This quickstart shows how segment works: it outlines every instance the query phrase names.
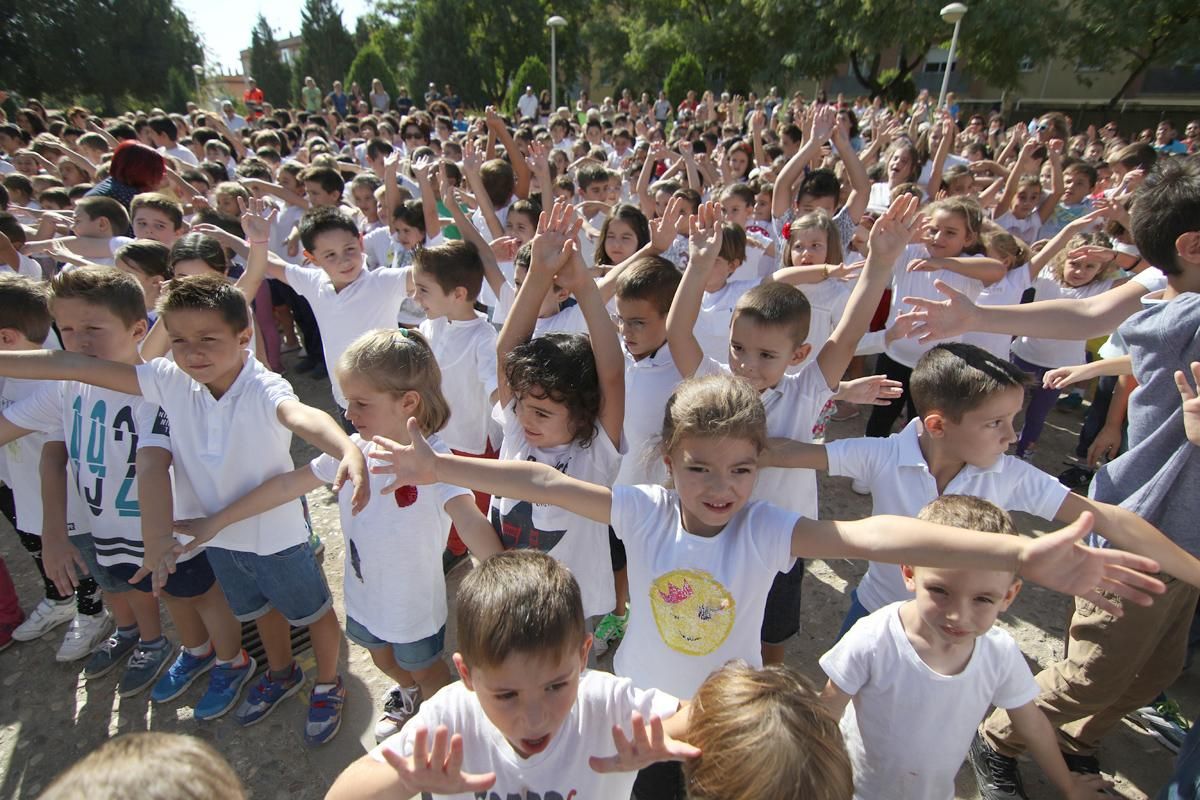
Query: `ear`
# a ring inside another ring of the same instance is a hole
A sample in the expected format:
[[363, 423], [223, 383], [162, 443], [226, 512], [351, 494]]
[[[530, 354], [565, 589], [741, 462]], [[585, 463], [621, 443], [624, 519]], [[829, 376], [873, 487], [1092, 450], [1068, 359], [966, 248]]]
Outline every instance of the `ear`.
[[1180, 235], [1176, 240], [1176, 250], [1178, 257], [1182, 260], [1192, 264], [1200, 264], [1200, 231], [1190, 231]]
[[922, 421], [927, 432], [936, 438], [940, 438], [944, 436], [946, 432], [946, 418], [940, 412], [934, 411], [924, 417]]
[[421, 403], [421, 394], [415, 390], [409, 390], [404, 392], [401, 398], [401, 410], [410, 416], [414, 416]]
[[453, 663], [458, 672], [465, 687], [470, 691], [474, 692], [473, 680], [469, 668], [458, 651], [452, 654]]
[[12, 328], [0, 328], [0, 346], [4, 349], [8, 349], [19, 343], [23, 336], [16, 330]]
[[452, 293], [452, 297], [459, 302], [466, 302], [469, 300], [466, 287], [460, 286], [456, 286]]
[[144, 319], [140, 319], [132, 325], [132, 330], [135, 337], [138, 341], [142, 340], [148, 332], [148, 322]]
[[240, 347], [246, 348], [251, 340], [253, 332], [253, 321], [252, 319], [251, 326], [238, 333], [237, 337]]
[[913, 565], [902, 564], [900, 566], [902, 577], [904, 581], [905, 587], [909, 592], [914, 592], [916, 587], [915, 580], [915, 569]]
[[302, 249], [302, 254], [307, 261], [315, 264], [315, 259], [312, 253], [306, 249]]
[[1023, 581], [1019, 578], [1014, 578], [1013, 583], [1000, 602], [1001, 609], [1001, 613], [1007, 611], [1018, 595], [1023, 585]]
[[585, 637], [580, 649], [579, 655], [580, 659], [580, 673], [587, 669], [588, 659], [588, 654], [592, 647], [594, 639], [593, 635], [589, 633]]
[[795, 366], [805, 361], [811, 353], [812, 345], [807, 343], [801, 345], [794, 350], [792, 358], [789, 362], [789, 366]]

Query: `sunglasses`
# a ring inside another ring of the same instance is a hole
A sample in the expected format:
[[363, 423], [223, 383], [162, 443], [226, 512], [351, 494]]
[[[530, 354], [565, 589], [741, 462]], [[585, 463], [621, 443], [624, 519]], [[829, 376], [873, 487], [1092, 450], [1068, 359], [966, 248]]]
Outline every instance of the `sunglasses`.
[[1049, 130], [1050, 126], [1045, 123], [1039, 123], [1035, 126], [1035, 130], [1040, 131], [1044, 131]]

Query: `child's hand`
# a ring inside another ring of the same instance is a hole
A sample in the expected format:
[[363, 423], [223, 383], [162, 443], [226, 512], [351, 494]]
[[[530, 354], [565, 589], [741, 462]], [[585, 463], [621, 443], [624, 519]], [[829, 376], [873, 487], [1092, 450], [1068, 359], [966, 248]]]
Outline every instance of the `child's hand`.
[[202, 223], [193, 226], [191, 230], [198, 233], [202, 233], [216, 240], [224, 247], [231, 247], [235, 244], [243, 244], [242, 240], [222, 228], [209, 223]]
[[826, 142], [830, 139], [837, 124], [837, 109], [831, 105], [825, 105], [816, 110], [812, 118], [810, 130], [810, 137], [816, 141], [822, 143]]
[[[1183, 371], [1176, 371], [1175, 380], [1181, 396], [1185, 431], [1188, 439], [1193, 445], [1200, 446], [1200, 399], [1197, 395], [1197, 390], [1188, 382], [1187, 377]], [[1193, 382], [1200, 387], [1200, 362], [1192, 362], [1190, 366]]]
[[910, 336], [916, 336], [920, 342], [943, 339], [961, 335], [974, 329], [978, 307], [968, 296], [940, 280], [935, 280], [934, 287], [948, 299], [944, 301], [932, 300], [920, 297], [903, 297], [900, 302], [913, 308], [897, 317], [897, 323], [911, 319], [912, 325]]
[[371, 458], [382, 463], [372, 464], [369, 471], [378, 474], [392, 474], [393, 480], [379, 492], [386, 495], [403, 486], [410, 485], [427, 485], [437, 482], [436, 473], [437, 456], [422, 434], [415, 418], [410, 418], [407, 426], [412, 444], [404, 445], [384, 437], [376, 436], [372, 439], [373, 447], [370, 453]]
[[464, 141], [462, 148], [462, 159], [461, 166], [464, 174], [471, 173], [476, 173], [480, 168], [483, 162], [482, 157], [473, 141], [468, 139]]
[[919, 320], [910, 313], [899, 315], [893, 325], [887, 328], [885, 332], [885, 343], [890, 344], [897, 340], [911, 337], [920, 326]]
[[940, 259], [932, 258], [911, 259], [906, 269], [907, 272], [932, 272], [944, 269], [944, 264]]
[[1047, 389], [1061, 389], [1086, 380], [1091, 377], [1088, 373], [1088, 365], [1072, 365], [1053, 369], [1046, 372], [1043, 377], [1043, 387]]
[[1144, 573], [1158, 573], [1159, 565], [1154, 560], [1115, 549], [1099, 549], [1083, 545], [1080, 541], [1093, 529], [1093, 514], [1084, 512], [1077, 520], [1061, 530], [1024, 541], [1019, 572], [1021, 576], [1052, 590], [1079, 597], [1118, 617], [1123, 615], [1122, 608], [1105, 595], [1114, 595], [1139, 605], [1148, 606], [1154, 601], [1151, 595], [1164, 593], [1165, 587], [1161, 581]]
[[181, 555], [193, 551], [215, 537], [223, 528], [217, 524], [215, 517], [207, 517], [174, 521], [174, 529], [177, 533], [193, 538], [184, 545], [176, 545], [175, 550], [176, 554]]
[[135, 585], [149, 575], [151, 578], [152, 592], [156, 597], [160, 597], [170, 575], [175, 572], [178, 555], [174, 540], [169, 538], [165, 540], [145, 541], [144, 546], [144, 554], [141, 566], [129, 580], [130, 584]]
[[594, 278], [577, 250], [573, 250], [572, 254], [555, 275], [554, 282], [557, 286], [567, 290], [571, 295], [578, 296], [578, 292], [585, 286], [585, 282], [594, 283]]
[[1034, 154], [1040, 144], [1034, 139], [1029, 139], [1024, 142], [1021, 148], [1018, 159], [1018, 165], [1032, 165], [1036, 160]]
[[72, 594], [81, 579], [90, 574], [87, 563], [75, 545], [71, 543], [70, 538], [65, 536], [43, 536], [43, 568], [61, 594], [67, 595]]
[[1067, 255], [1070, 261], [1081, 261], [1090, 266], [1107, 266], [1117, 258], [1117, 252], [1109, 248], [1095, 245], [1084, 245], [1070, 250]]
[[510, 236], [502, 236], [488, 243], [494, 257], [498, 261], [513, 261], [522, 243], [519, 238]]
[[920, 203], [917, 198], [906, 194], [895, 199], [884, 214], [879, 217], [872, 227], [868, 239], [869, 255], [877, 257], [889, 266], [894, 264], [921, 228], [922, 218], [918, 212]]
[[248, 205], [242, 198], [238, 198], [239, 207], [242, 212], [240, 221], [248, 241], [253, 244], [265, 244], [269, 239], [271, 228], [277, 216], [277, 207], [260, 199], [251, 198]]
[[1119, 453], [1124, 436], [1121, 427], [1106, 424], [1095, 435], [1086, 455], [1088, 467], [1096, 469], [1102, 461], [1112, 460]]
[[370, 494], [370, 484], [365, 457], [359, 447], [351, 445], [346, 451], [340, 463], [332, 486], [333, 492], [337, 495], [347, 480], [352, 481], [353, 489], [351, 501], [352, 515], [356, 515], [363, 510], [369, 500]]
[[549, 213], [543, 211], [540, 215], [536, 233], [531, 244], [531, 261], [530, 270], [543, 270], [551, 274], [557, 274], [567, 262], [575, 248], [575, 239], [582, 224], [571, 205], [560, 198]]
[[450, 735], [447, 726], [439, 726], [434, 733], [432, 753], [429, 749], [429, 730], [424, 726], [419, 726], [414, 729], [413, 756], [406, 758], [388, 748], [382, 750], [383, 759], [396, 771], [401, 788], [399, 796], [430, 793], [441, 795], [484, 792], [495, 784], [495, 773], [473, 774], [462, 772], [463, 752], [463, 740], [460, 734]]
[[872, 375], [840, 383], [838, 392], [834, 395], [834, 399], [859, 405], [876, 405], [885, 406], [903, 395], [903, 386], [901, 382], [890, 379], [885, 375]]
[[526, 162], [530, 169], [535, 173], [541, 175], [549, 172], [549, 163], [548, 150], [544, 144], [537, 141], [532, 141], [529, 146], [529, 154], [526, 158]]
[[764, 110], [756, 110], [751, 114], [749, 123], [752, 134], [761, 134], [766, 124], [766, 116]]
[[1109, 797], [1113, 796], [1107, 791], [1113, 786], [1112, 782], [1098, 774], [1088, 775], [1076, 773], [1071, 773], [1072, 784], [1068, 791], [1064, 793], [1065, 800], [1093, 800], [1098, 797]]
[[702, 753], [698, 748], [673, 738], [666, 734], [660, 717], [652, 714], [648, 725], [644, 723], [642, 715], [635, 710], [630, 717], [633, 734], [632, 742], [626, 738], [620, 725], [613, 725], [612, 734], [617, 753], [613, 756], [605, 757], [590, 756], [588, 765], [597, 773], [630, 772], [640, 770], [655, 763], [667, 761], [682, 761], [699, 757]]
[[190, 203], [194, 211], [198, 212], [205, 209], [209, 209], [211, 206], [206, 196], [202, 195], [195, 195], [191, 198]]
[[684, 201], [682, 197], [674, 197], [669, 200], [662, 217], [650, 223], [651, 237], [651, 244], [654, 250], [661, 254], [670, 248], [675, 239], [679, 222], [683, 215]]
[[689, 264], [700, 262], [700, 266], [709, 265], [717, 258], [721, 250], [724, 215], [719, 205], [712, 202], [701, 204], [696, 215], [690, 217], [689, 250]]
[[86, 260], [72, 251], [59, 239], [53, 239], [46, 249], [45, 253], [56, 261], [80, 266], [90, 263]]
[[402, 158], [402, 152], [398, 149], [394, 149], [392, 152], [385, 156], [383, 164], [384, 168], [385, 176], [396, 174], [399, 164]]
[[485, 110], [486, 124], [488, 128], [494, 132], [498, 133], [508, 130], [503, 120], [500, 116], [494, 106], [487, 106]]

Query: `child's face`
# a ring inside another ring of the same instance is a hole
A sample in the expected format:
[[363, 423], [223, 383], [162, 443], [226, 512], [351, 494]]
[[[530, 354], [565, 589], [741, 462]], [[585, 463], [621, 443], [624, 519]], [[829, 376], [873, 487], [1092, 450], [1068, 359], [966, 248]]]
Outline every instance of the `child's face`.
[[833, 196], [819, 197], [813, 195], [805, 194], [798, 198], [796, 206], [797, 213], [801, 216], [819, 210], [823, 210], [831, 215], [834, 213], [838, 198]]
[[962, 254], [963, 250], [974, 242], [974, 235], [967, 230], [966, 222], [960, 214], [944, 210], [934, 212], [928, 230], [928, 242], [927, 247], [932, 257], [956, 257]]
[[1094, 281], [1105, 265], [1098, 263], [1088, 263], [1087, 259], [1077, 258], [1067, 258], [1063, 266], [1063, 280], [1069, 286], [1078, 288], [1085, 286]]
[[621, 178], [614, 176], [609, 179], [605, 185], [606, 191], [606, 201], [611, 204], [615, 204], [620, 200], [621, 184]]
[[731, 326], [729, 352], [729, 365], [734, 375], [745, 378], [760, 392], [776, 386], [782, 378], [788, 367], [802, 363], [809, 353], [810, 346], [806, 344], [796, 345], [789, 331], [784, 326], [764, 325], [745, 315], [735, 313]]
[[745, 175], [749, 167], [749, 157], [741, 149], [732, 151], [727, 158], [730, 170], [732, 174], [739, 177]]
[[664, 459], [675, 488], [679, 495], [684, 528], [690, 533], [701, 536], [715, 536], [749, 500], [755, 484], [757, 474], [758, 448], [748, 439], [696, 437], [683, 438]]
[[250, 328], [237, 333], [216, 311], [204, 309], [173, 310], [165, 322], [168, 332], [172, 354], [178, 366], [194, 380], [207, 386], [220, 386], [222, 391], [232, 384], [243, 364], [245, 351], [251, 336]]
[[754, 219], [759, 220], [769, 220], [771, 217], [772, 195], [771, 191], [764, 191], [757, 194], [755, 199], [754, 214]]
[[575, 433], [572, 429], [569, 410], [566, 404], [552, 399], [541, 392], [539, 387], [535, 387], [527, 393], [516, 398], [515, 409], [517, 417], [526, 437], [533, 446], [542, 448], [555, 447], [568, 444], [574, 439]]
[[926, 416], [926, 428], [935, 439], [939, 440], [950, 458], [983, 469], [988, 469], [1000, 458], [1017, 439], [1014, 428], [1014, 419], [1023, 406], [1024, 392], [1021, 387], [1009, 387], [989, 396], [978, 406], [964, 413], [958, 423], [936, 413]]
[[893, 186], [909, 180], [912, 172], [913, 163], [910, 151], [906, 148], [900, 148], [893, 152], [888, 161], [888, 167], [889, 183]]
[[39, 174], [39, 169], [38, 162], [32, 156], [24, 154], [20, 154], [11, 159], [12, 164], [16, 171], [31, 178]]
[[304, 183], [305, 193], [311, 205], [315, 207], [331, 207], [339, 205], [342, 197], [339, 192], [326, 191], [318, 182], [307, 181]]
[[210, 187], [208, 183], [198, 180], [188, 182], [191, 187], [195, 190], [195, 194], [203, 196], [207, 196]]
[[52, 311], [66, 350], [87, 356], [125, 363], [138, 363], [138, 344], [145, 335], [147, 328], [145, 319], [128, 326], [109, 308], [77, 298], [60, 298], [52, 300]]
[[607, 181], [597, 181], [584, 188], [580, 188], [580, 196], [586, 201], [590, 201], [605, 202], [608, 195], [608, 185]]
[[241, 211], [238, 202], [238, 197], [230, 193], [221, 193], [216, 195], [215, 199], [217, 212], [223, 216], [232, 219], [239, 219], [241, 215]]
[[377, 205], [373, 190], [368, 186], [355, 186], [352, 190], [352, 199], [355, 206], [369, 219], [377, 216], [378, 205]]
[[[547, 292], [540, 305], [538, 313], [538, 318], [546, 318], [558, 313], [562, 304], [570, 294], [556, 284]], [[528, 273], [528, 267], [517, 267], [514, 272], [514, 285], [518, 293]]]
[[963, 197], [974, 194], [974, 178], [970, 175], [960, 175], [950, 181], [948, 187], [949, 195]]
[[135, 278], [142, 287], [148, 312], [154, 308], [161, 289], [162, 278], [157, 276], [151, 276], [144, 272], [135, 264], [124, 259], [115, 259], [116, 268]]
[[730, 261], [720, 256], [717, 256], [705, 286], [705, 292], [709, 293], [718, 291], [725, 286], [733, 272], [737, 269], [741, 262], [737, 261]]
[[417, 392], [409, 392], [399, 395], [391, 392], [378, 390], [373, 383], [356, 374], [339, 371], [339, 382], [347, 402], [346, 416], [362, 437], [368, 440], [375, 435], [382, 435], [406, 443], [408, 439], [406, 425], [414, 410]]
[[183, 277], [206, 276], [210, 277], [214, 276], [221, 277], [225, 277], [225, 273], [223, 273], [219, 270], [214, 268], [202, 259], [194, 258], [177, 261], [172, 267], [172, 271], [175, 277], [183, 278]]
[[973, 646], [973, 641], [991, 628], [1000, 614], [1006, 611], [1015, 599], [1022, 583], [1007, 571], [937, 569], [904, 565], [901, 569], [907, 590], [915, 592], [915, 606], [922, 630], [920, 634], [929, 637], [930, 644]]
[[558, 201], [573, 202], [575, 193], [568, 189], [557, 187], [553, 189], [553, 196], [556, 202]]
[[1093, 190], [1093, 185], [1086, 175], [1075, 171], [1069, 171], [1064, 176], [1064, 191], [1062, 202], [1066, 203], [1075, 204], [1082, 202]]
[[531, 240], [534, 236], [536, 232], [536, 221], [530, 219], [529, 215], [522, 213], [514, 213], [510, 212], [507, 216], [505, 228], [507, 234], [516, 238], [523, 244]]
[[637, 235], [633, 228], [628, 222], [618, 219], [610, 219], [603, 244], [604, 250], [613, 265], [619, 264], [632, 256], [638, 249]]
[[581, 673], [585, 667], [592, 638], [589, 634], [579, 648], [570, 647], [559, 658], [538, 654], [512, 653], [499, 665], [491, 667], [469, 667], [459, 653], [454, 654], [454, 660], [466, 687], [476, 693], [481, 709], [521, 758], [528, 758], [546, 749], [560, 730], [576, 701]]
[[1024, 186], [1017, 194], [1015, 203], [1013, 209], [1014, 216], [1019, 219], [1026, 219], [1036, 209], [1041, 197], [1041, 193], [1039, 187], [1029, 186]]
[[742, 197], [735, 195], [731, 195], [721, 201], [721, 205], [725, 212], [726, 221], [730, 223], [745, 227], [749, 219], [750, 208]]
[[304, 196], [305, 192], [305, 184], [298, 180], [298, 178], [290, 172], [281, 170], [277, 176], [277, 180], [280, 186], [296, 195]]
[[400, 219], [394, 219], [392, 229], [395, 234], [396, 238], [402, 246], [408, 250], [412, 250], [423, 243], [425, 238], [424, 232], [420, 229], [412, 226]]
[[624, 298], [617, 295], [616, 302], [618, 329], [626, 349], [637, 361], [652, 354], [662, 347], [667, 338], [666, 317], [651, 301], [638, 298]]
[[790, 232], [790, 237], [788, 243], [791, 259], [791, 265], [796, 266], [804, 266], [828, 263], [828, 236], [824, 231], [817, 229], [797, 229], [793, 228]]
[[363, 253], [361, 236], [345, 230], [329, 230], [318, 234], [313, 243], [313, 250], [304, 254], [314, 264], [326, 272], [335, 288], [343, 287], [358, 278], [363, 268]]
[[665, 214], [666, 208], [671, 198], [671, 192], [661, 189], [654, 193], [655, 213], [655, 218], [662, 218]]
[[104, 218], [92, 218], [85, 213], [77, 210], [72, 227], [75, 236], [83, 238], [99, 238], [103, 236], [111, 236], [111, 232], [108, 232], [106, 226], [100, 221]]
[[[417, 267], [413, 272], [414, 292], [413, 299], [419, 304], [430, 319], [445, 317], [458, 308], [459, 302], [454, 292], [447, 293], [440, 285], [431, 274]], [[462, 299], [465, 300], [466, 289], [462, 289]]]
[[173, 220], [160, 210], [151, 208], [142, 207], [137, 210], [133, 217], [132, 222], [135, 238], [143, 238], [157, 241], [169, 247], [174, 244], [180, 232], [175, 226]]

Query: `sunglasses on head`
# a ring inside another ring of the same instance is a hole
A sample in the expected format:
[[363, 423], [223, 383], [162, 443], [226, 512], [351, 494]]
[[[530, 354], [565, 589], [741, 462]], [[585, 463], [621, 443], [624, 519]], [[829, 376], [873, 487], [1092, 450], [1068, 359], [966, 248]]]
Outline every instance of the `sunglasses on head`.
[[1050, 126], [1046, 123], [1039, 123], [1034, 127], [1038, 131], [1044, 131], [1049, 130]]

